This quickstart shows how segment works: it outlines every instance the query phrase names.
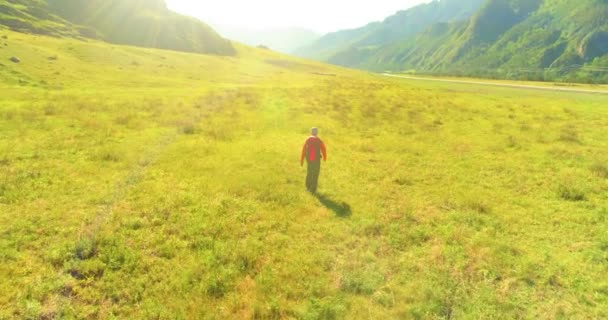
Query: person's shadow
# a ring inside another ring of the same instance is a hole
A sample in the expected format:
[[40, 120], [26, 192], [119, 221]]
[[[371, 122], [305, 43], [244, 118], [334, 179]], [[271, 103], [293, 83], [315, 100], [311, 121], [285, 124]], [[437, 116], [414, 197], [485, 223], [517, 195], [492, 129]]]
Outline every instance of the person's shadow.
[[340, 218], [349, 218], [352, 214], [352, 210], [349, 204], [345, 202], [338, 202], [324, 195], [316, 192], [315, 196], [323, 206], [332, 211]]

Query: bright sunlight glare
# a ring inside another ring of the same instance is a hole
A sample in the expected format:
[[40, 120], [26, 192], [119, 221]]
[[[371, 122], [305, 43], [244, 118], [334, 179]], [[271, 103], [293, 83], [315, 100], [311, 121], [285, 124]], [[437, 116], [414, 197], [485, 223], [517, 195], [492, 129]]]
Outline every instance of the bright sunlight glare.
[[391, 15], [400, 10], [404, 10], [418, 4], [428, 2], [428, 0], [379, 0], [366, 2], [360, 1], [334, 1], [318, 0], [298, 1], [272, 0], [251, 1], [245, 0], [227, 0], [210, 2], [206, 1], [186, 0], [167, 0], [168, 6], [173, 10], [199, 18], [206, 22], [213, 24], [245, 27], [254, 29], [284, 27], [303, 27], [319, 32], [330, 32], [342, 29], [360, 27], [372, 21], [379, 21]]

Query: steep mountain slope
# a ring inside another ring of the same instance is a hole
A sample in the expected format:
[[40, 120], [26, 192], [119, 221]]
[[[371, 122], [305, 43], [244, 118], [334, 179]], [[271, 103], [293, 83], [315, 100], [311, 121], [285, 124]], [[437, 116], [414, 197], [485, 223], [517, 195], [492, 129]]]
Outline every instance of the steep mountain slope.
[[53, 13], [49, 11], [46, 1], [42, 0], [10, 0], [0, 2], [0, 27], [6, 27], [18, 32], [55, 36], [81, 37], [86, 35], [93, 38], [98, 37], [95, 31], [85, 27], [74, 25]]
[[163, 0], [92, 0], [88, 1], [72, 0], [10, 0], [0, 6], [0, 23], [16, 31], [58, 36], [98, 38], [114, 43], [198, 53], [225, 55], [235, 55], [235, 50], [229, 41], [219, 36], [212, 28], [196, 19], [178, 14], [168, 10]]
[[225, 37], [252, 46], [257, 46], [262, 45], [279, 52], [290, 53], [303, 46], [312, 43], [320, 37], [321, 35], [311, 30], [300, 28], [280, 28], [256, 29], [218, 25], [213, 25], [214, 29], [220, 33]]
[[486, 2], [482, 8], [467, 22], [458, 22], [450, 24], [442, 24], [434, 25], [413, 39], [408, 39], [380, 48], [375, 48], [371, 65], [378, 64], [391, 66], [393, 62], [401, 63], [405, 61], [414, 61], [417, 68], [438, 68], [442, 66], [450, 66], [457, 60], [471, 52], [485, 48], [491, 43], [495, 41], [508, 30], [524, 19], [539, 6], [541, 0], [524, 0], [520, 1], [502, 0], [492, 0]]
[[332, 58], [333, 63], [375, 70], [390, 70], [399, 71], [413, 69], [425, 72], [500, 77], [542, 79], [576, 78], [581, 81], [592, 79], [608, 80], [608, 76], [603, 68], [608, 66], [608, 2], [604, 0], [490, 0], [467, 22], [434, 25], [414, 38], [407, 39], [365, 52], [352, 51]]
[[451, 0], [436, 1], [426, 4], [422, 4], [407, 10], [401, 11], [381, 22], [374, 22], [360, 28], [335, 32], [328, 34], [312, 44], [295, 51], [300, 56], [328, 61], [334, 60], [334, 56], [348, 55], [348, 52], [364, 50], [411, 38], [428, 27], [435, 23], [463, 20], [467, 19], [480, 7], [484, 0], [471, 0], [467, 1]]

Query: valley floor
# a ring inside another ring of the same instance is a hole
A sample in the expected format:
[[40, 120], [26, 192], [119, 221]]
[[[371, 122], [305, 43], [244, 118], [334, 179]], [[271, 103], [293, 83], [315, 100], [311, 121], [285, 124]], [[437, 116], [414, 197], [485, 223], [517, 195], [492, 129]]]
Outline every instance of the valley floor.
[[[8, 43], [0, 55], [0, 318], [261, 319], [405, 319], [498, 318], [584, 319], [608, 317], [608, 177], [608, 96], [402, 80], [346, 70], [241, 47], [237, 57], [221, 58], [1, 32]], [[329, 161], [322, 167], [320, 197], [309, 195], [304, 188], [304, 170], [299, 165], [300, 149], [311, 126], [318, 126], [329, 151]], [[11, 56], [21, 57], [20, 65], [6, 61]]]
[[608, 94], [608, 86], [604, 85], [594, 85], [596, 86], [568, 83], [536, 82], [508, 81], [504, 80], [471, 79], [469, 78], [439, 77], [419, 76], [384, 73], [385, 76], [394, 77], [404, 79], [422, 81], [430, 81], [447, 83], [454, 84], [452, 83], [460, 84], [492, 86], [522, 89], [539, 90], [559, 92], [581, 93], [594, 94]]

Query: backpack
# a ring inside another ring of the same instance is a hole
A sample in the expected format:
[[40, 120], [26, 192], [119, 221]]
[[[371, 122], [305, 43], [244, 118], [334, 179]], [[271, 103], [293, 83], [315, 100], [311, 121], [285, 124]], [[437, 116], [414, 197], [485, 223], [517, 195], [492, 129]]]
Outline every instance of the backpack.
[[306, 159], [310, 162], [314, 162], [320, 160], [321, 156], [321, 140], [317, 137], [311, 137], [307, 140], [306, 145]]

